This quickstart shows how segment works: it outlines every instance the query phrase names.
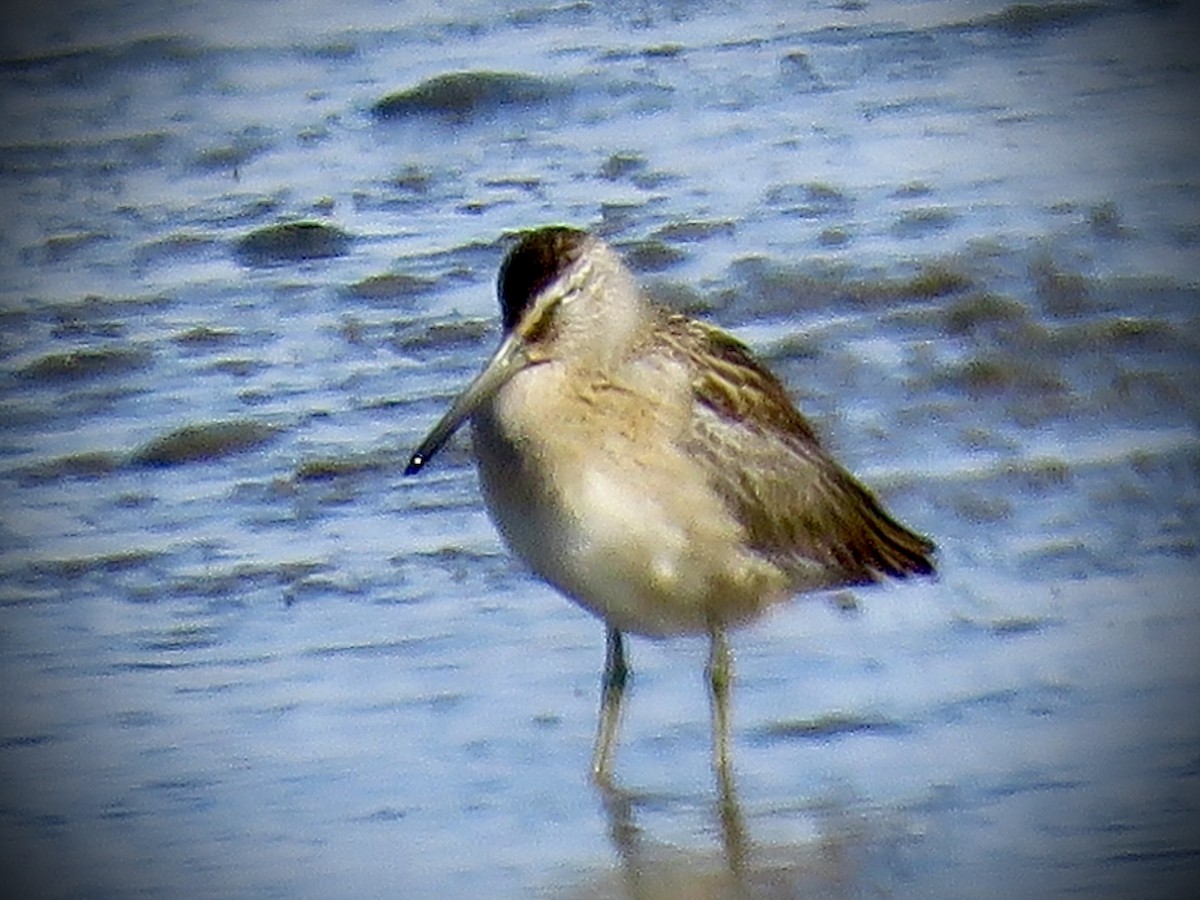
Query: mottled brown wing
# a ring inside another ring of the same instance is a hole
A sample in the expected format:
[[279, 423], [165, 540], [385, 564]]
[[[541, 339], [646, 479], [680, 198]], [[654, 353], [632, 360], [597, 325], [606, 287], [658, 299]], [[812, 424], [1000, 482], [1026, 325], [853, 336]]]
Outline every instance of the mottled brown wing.
[[814, 564], [827, 571], [827, 586], [869, 582], [883, 577], [933, 573], [932, 542], [901, 525], [886, 512], [878, 500], [824, 450], [808, 422], [794, 406], [779, 381], [757, 361], [743, 344], [717, 329], [683, 317], [671, 317], [666, 337], [674, 352], [685, 359], [693, 373], [694, 409], [690, 450], [707, 465], [711, 481], [742, 523], [754, 548], [784, 568], [811, 578]]

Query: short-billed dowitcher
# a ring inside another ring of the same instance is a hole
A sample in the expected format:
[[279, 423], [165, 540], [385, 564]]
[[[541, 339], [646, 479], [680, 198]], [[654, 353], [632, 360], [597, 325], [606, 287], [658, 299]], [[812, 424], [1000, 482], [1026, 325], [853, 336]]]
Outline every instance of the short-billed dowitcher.
[[607, 653], [592, 775], [607, 785], [628, 672], [622, 635], [626, 632], [656, 637], [700, 632], [711, 638], [707, 672], [712, 704], [714, 766], [723, 785], [730, 784], [728, 696], [732, 670], [725, 630], [798, 593], [932, 572], [932, 542], [896, 522], [873, 495], [827, 453], [778, 380], [737, 339], [710, 325], [663, 310], [647, 299], [620, 258], [606, 243], [585, 231], [556, 225], [526, 232], [502, 263], [497, 284], [505, 333], [495, 354], [414, 452], [405, 474], [416, 474], [469, 417], [486, 506], [508, 545], [540, 576], [607, 624]]

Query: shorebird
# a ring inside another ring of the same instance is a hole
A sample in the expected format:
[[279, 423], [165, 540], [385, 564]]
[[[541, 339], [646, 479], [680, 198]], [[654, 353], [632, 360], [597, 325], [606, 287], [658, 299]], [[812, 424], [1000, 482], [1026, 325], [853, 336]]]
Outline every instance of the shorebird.
[[779, 382], [742, 342], [714, 326], [662, 309], [647, 298], [618, 254], [598, 237], [574, 227], [548, 226], [525, 232], [504, 260], [497, 279], [504, 334], [495, 353], [413, 453], [404, 474], [418, 473], [468, 418], [486, 507], [508, 546], [539, 576], [607, 624], [607, 649], [591, 773], [598, 783], [608, 786], [628, 672], [623, 635], [707, 634], [711, 644], [706, 670], [711, 702], [714, 767], [723, 787], [730, 785], [729, 695], [732, 672], [726, 629], [753, 619], [767, 608], [800, 593], [933, 572], [933, 542], [898, 523], [872, 494], [827, 452]]

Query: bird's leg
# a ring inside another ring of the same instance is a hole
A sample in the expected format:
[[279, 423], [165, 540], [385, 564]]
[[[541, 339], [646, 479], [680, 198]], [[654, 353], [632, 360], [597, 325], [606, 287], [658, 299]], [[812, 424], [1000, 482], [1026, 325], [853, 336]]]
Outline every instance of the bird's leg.
[[610, 626], [607, 631], [606, 663], [602, 680], [601, 708], [592, 764], [592, 777], [598, 783], [606, 786], [611, 784], [610, 765], [618, 731], [623, 693], [630, 674], [625, 658], [622, 635], [617, 629]]
[[729, 740], [730, 723], [729, 706], [730, 689], [733, 676], [732, 659], [724, 629], [716, 624], [710, 628], [710, 654], [706, 670], [712, 707], [713, 751], [713, 763], [718, 783], [720, 820], [727, 859], [732, 874], [739, 878], [744, 870], [747, 842], [745, 829], [734, 786]]
[[706, 669], [712, 709], [713, 763], [723, 797], [732, 795], [732, 773], [729, 749], [729, 696], [732, 677], [732, 661], [724, 629], [717, 624], [710, 629], [710, 654]]

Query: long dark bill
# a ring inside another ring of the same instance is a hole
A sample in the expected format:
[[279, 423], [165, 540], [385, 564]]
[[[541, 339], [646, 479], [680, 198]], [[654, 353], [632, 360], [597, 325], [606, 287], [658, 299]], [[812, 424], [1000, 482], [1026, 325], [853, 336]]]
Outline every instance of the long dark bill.
[[455, 399], [446, 413], [431, 430], [412, 455], [404, 471], [404, 475], [412, 475], [422, 470], [429, 461], [471, 415], [514, 375], [531, 362], [523, 336], [515, 330], [508, 334], [480, 373]]

